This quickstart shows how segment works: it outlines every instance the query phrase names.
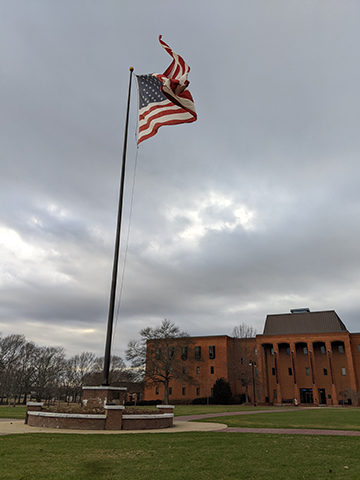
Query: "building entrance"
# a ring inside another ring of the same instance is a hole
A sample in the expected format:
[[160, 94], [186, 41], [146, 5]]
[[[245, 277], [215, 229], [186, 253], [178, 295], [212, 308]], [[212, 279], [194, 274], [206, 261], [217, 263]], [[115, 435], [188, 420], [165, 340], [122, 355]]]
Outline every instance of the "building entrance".
[[313, 402], [313, 390], [311, 389], [300, 389], [300, 401], [301, 403], [305, 403], [312, 404]]
[[319, 399], [319, 404], [326, 404], [326, 396], [325, 389], [318, 388], [320, 389], [318, 389]]

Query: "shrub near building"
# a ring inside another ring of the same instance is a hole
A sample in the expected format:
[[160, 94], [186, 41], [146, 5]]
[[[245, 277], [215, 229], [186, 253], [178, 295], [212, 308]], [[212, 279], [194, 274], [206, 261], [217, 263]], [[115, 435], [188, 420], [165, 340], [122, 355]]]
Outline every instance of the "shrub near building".
[[214, 384], [213, 389], [213, 395], [214, 403], [217, 404], [225, 405], [229, 404], [232, 397], [232, 393], [230, 385], [224, 378], [218, 378]]

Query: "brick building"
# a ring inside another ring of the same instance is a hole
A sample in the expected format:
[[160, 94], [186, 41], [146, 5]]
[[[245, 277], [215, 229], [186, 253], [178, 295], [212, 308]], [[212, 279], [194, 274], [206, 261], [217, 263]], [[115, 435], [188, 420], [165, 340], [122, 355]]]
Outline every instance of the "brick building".
[[[263, 333], [253, 338], [233, 338], [225, 335], [192, 337], [186, 358], [180, 356], [176, 360], [190, 376], [188, 382], [185, 377], [173, 378], [169, 385], [169, 400], [183, 400], [188, 401], [201, 397], [211, 396], [211, 390], [217, 378], [222, 377], [229, 381], [234, 395], [243, 400], [246, 394], [251, 402], [266, 404], [281, 404], [285, 403], [337, 405], [343, 401], [355, 403], [360, 389], [360, 333], [350, 334], [335, 311], [311, 312], [307, 309], [299, 309], [287, 314], [267, 315]], [[158, 385], [145, 389], [145, 400], [162, 400], [164, 396], [164, 386]]]

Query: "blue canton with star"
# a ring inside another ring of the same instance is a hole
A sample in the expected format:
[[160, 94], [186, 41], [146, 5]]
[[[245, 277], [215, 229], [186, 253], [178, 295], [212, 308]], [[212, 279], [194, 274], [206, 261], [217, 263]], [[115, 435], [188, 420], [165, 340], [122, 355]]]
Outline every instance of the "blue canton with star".
[[161, 91], [162, 82], [157, 78], [151, 75], [141, 75], [137, 76], [138, 80], [139, 98], [139, 109], [146, 107], [151, 103], [161, 102], [167, 99]]

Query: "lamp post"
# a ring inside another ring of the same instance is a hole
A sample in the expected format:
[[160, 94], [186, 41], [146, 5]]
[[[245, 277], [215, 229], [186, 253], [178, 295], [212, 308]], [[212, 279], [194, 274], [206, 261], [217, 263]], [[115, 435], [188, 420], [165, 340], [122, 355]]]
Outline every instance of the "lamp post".
[[254, 407], [256, 407], [256, 400], [255, 383], [255, 372], [256, 362], [251, 360], [250, 359], [249, 364], [251, 367], [252, 365], [252, 369], [253, 387], [253, 399]]

